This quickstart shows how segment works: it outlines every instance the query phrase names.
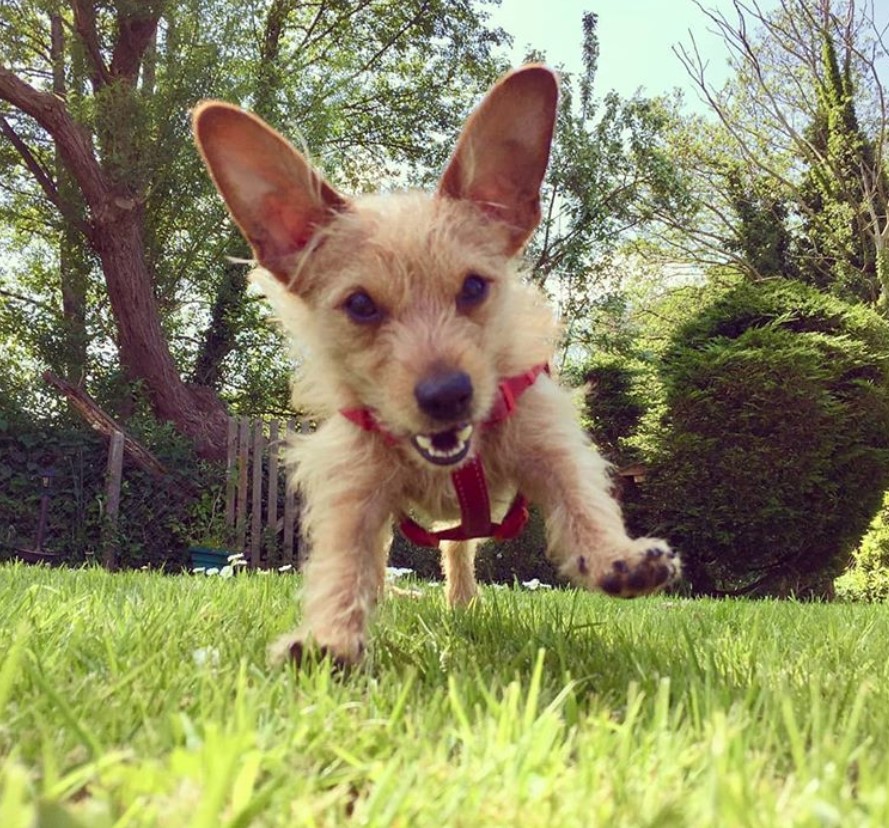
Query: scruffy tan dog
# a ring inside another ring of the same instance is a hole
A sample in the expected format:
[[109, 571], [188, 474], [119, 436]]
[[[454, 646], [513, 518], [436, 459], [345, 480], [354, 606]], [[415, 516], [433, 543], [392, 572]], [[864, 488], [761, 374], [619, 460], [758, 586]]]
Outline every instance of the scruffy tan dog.
[[[677, 577], [680, 560], [662, 539], [629, 539], [611, 491], [608, 469], [579, 426], [573, 401], [546, 370], [558, 331], [541, 295], [519, 279], [517, 258], [540, 219], [539, 192], [548, 160], [558, 97], [556, 76], [543, 66], [528, 66], [505, 75], [490, 91], [466, 125], [436, 193], [387, 194], [348, 199], [336, 192], [285, 139], [255, 117], [225, 103], [203, 102], [194, 113], [195, 137], [215, 184], [256, 255], [261, 281], [286, 328], [305, 354], [296, 399], [324, 419], [319, 429], [292, 448], [293, 478], [308, 504], [302, 519], [311, 548], [305, 570], [304, 626], [282, 645], [297, 660], [309, 641], [342, 663], [354, 663], [364, 651], [369, 617], [382, 589], [393, 518], [410, 512], [428, 522], [463, 523], [438, 537], [407, 518], [401, 528], [414, 539], [434, 546], [444, 536], [443, 563], [449, 604], [466, 605], [477, 593], [473, 569], [477, 535], [514, 536], [524, 517], [522, 493], [545, 513], [550, 556], [573, 583], [627, 597], [656, 591]], [[490, 514], [507, 517], [494, 524]]]

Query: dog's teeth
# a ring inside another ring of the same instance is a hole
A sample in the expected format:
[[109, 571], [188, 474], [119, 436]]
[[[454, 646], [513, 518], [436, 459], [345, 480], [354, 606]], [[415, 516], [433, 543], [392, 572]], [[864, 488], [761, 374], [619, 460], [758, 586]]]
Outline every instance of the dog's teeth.
[[[466, 425], [459, 429], [455, 429], [449, 432], [440, 432], [432, 434], [415, 434], [413, 438], [415, 447], [429, 460], [446, 465], [465, 456], [469, 448], [469, 442], [474, 429], [472, 425]], [[451, 444], [442, 447], [443, 442]]]

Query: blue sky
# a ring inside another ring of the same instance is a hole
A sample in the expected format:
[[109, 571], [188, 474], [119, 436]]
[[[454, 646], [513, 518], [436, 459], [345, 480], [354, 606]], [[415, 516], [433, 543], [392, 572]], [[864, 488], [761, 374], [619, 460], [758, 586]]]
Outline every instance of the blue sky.
[[[693, 106], [697, 97], [681, 64], [671, 49], [675, 43], [690, 43], [689, 30], [693, 32], [702, 52], [710, 61], [708, 76], [717, 86], [728, 77], [727, 54], [719, 39], [707, 31], [708, 20], [692, 0], [502, 0], [502, 6], [492, 11], [492, 20], [514, 36], [514, 61], [520, 60], [529, 44], [544, 51], [550, 64], [562, 64], [570, 71], [580, 68], [581, 15], [588, 10], [599, 15], [600, 58], [597, 90], [600, 95], [612, 89], [627, 97], [641, 87], [650, 95], [665, 93], [676, 87], [685, 89], [687, 102]], [[714, 0], [704, 5], [732, 12], [731, 0]], [[775, 0], [765, 0], [760, 7], [767, 9], [776, 6]]]

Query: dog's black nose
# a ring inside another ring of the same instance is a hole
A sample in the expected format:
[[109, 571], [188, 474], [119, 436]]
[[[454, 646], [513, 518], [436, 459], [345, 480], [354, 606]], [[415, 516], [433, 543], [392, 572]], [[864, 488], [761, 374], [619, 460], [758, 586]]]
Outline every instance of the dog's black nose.
[[466, 373], [458, 371], [448, 373], [438, 374], [422, 380], [416, 385], [414, 391], [416, 399], [421, 410], [436, 420], [448, 422], [459, 421], [467, 417], [472, 399], [473, 391], [471, 379]]

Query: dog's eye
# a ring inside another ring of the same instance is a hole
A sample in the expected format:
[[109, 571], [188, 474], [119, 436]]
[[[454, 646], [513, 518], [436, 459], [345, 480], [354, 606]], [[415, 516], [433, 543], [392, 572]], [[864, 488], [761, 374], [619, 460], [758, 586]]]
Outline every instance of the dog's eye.
[[483, 277], [471, 272], [465, 279], [457, 298], [457, 304], [459, 309], [469, 308], [479, 304], [487, 297], [489, 289], [489, 281]]
[[375, 323], [382, 318], [382, 312], [367, 293], [363, 291], [356, 291], [347, 297], [342, 306], [352, 321], [361, 324]]

